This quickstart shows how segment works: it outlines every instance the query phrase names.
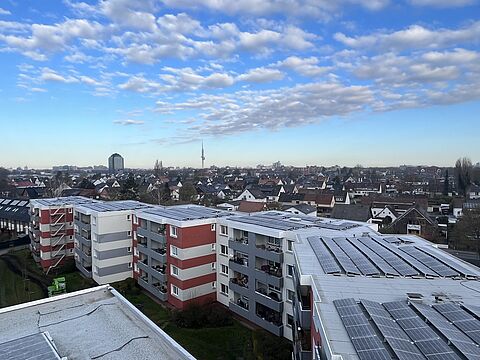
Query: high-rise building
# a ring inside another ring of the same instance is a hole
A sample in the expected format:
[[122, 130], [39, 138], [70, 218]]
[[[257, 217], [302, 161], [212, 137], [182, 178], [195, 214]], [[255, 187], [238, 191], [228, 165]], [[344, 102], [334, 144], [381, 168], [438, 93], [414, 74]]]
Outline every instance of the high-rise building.
[[108, 160], [109, 170], [112, 173], [116, 173], [116, 172], [124, 170], [124, 161], [123, 157], [119, 154], [115, 153], [110, 156]]

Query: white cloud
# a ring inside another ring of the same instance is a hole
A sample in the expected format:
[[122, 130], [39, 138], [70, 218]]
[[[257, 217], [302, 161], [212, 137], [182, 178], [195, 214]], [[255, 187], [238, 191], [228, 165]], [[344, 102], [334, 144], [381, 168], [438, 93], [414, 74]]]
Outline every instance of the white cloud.
[[250, 69], [250, 70], [243, 74], [238, 76], [236, 80], [256, 83], [263, 83], [275, 81], [284, 79], [285, 74], [277, 69], [270, 69], [261, 67], [261, 68]]
[[52, 82], [71, 83], [75, 83], [79, 81], [79, 80], [72, 76], [64, 76], [59, 74], [55, 71], [51, 69], [47, 68], [43, 68], [41, 73], [40, 80], [47, 82]]
[[292, 70], [304, 76], [310, 77], [314, 77], [322, 75], [329, 71], [332, 68], [328, 66], [318, 66], [319, 61], [316, 57], [302, 58], [295, 56], [290, 56], [284, 60], [276, 63], [276, 66], [287, 68]]
[[128, 119], [126, 120], [116, 120], [112, 122], [115, 124], [127, 126], [134, 125], [142, 125], [146, 122], [139, 120]]
[[361, 49], [366, 48], [375, 48], [399, 51], [407, 49], [428, 48], [437, 48], [454, 45], [457, 46], [463, 43], [468, 43], [476, 41], [480, 38], [480, 20], [460, 29], [441, 29], [431, 30], [419, 25], [413, 25], [406, 29], [390, 33], [377, 33], [369, 35], [353, 37], [349, 37], [341, 33], [335, 33], [334, 38], [338, 41], [349, 47]]
[[427, 6], [444, 8], [455, 7], [460, 7], [472, 5], [478, 2], [476, 1], [478, 0], [409, 0], [409, 4], [410, 3], [415, 6]]
[[11, 15], [11, 12], [5, 9], [1, 8], [0, 9], [0, 15]]

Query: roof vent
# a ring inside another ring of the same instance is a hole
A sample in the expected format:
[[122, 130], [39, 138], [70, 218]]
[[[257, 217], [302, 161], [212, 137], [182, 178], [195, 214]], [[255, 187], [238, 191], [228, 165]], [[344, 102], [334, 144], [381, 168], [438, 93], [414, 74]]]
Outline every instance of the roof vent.
[[296, 222], [303, 220], [301, 218], [297, 217], [292, 217], [288, 219], [292, 221], [298, 221]]
[[423, 300], [423, 295], [419, 293], [408, 293], [406, 294], [409, 302], [422, 302]]

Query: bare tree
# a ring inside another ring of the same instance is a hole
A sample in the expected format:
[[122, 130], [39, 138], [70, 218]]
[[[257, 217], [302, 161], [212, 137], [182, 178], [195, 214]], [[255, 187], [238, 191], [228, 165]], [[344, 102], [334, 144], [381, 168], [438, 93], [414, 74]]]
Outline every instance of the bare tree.
[[154, 168], [154, 176], [158, 179], [160, 177], [162, 168], [160, 163], [158, 159], [155, 161]]
[[464, 157], [456, 161], [455, 168], [455, 176], [457, 188], [459, 194], [466, 196], [468, 188], [471, 184], [472, 170], [472, 161], [468, 158]]

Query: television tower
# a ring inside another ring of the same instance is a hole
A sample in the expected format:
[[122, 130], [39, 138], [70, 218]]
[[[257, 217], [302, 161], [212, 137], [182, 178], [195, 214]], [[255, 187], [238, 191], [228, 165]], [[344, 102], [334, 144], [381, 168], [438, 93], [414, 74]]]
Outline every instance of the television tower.
[[204, 167], [205, 155], [204, 151], [203, 140], [202, 141], [202, 149], [201, 154], [202, 166], [202, 170]]

